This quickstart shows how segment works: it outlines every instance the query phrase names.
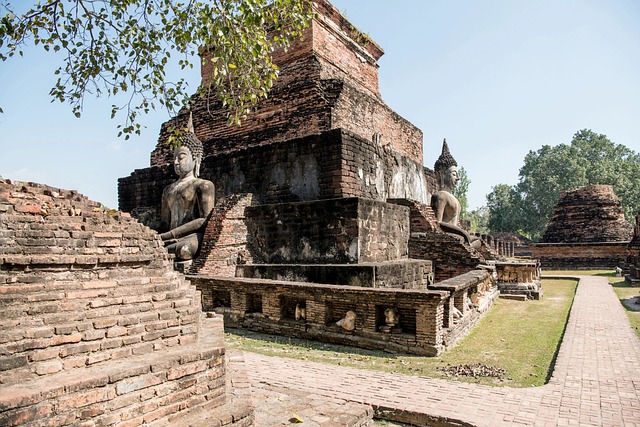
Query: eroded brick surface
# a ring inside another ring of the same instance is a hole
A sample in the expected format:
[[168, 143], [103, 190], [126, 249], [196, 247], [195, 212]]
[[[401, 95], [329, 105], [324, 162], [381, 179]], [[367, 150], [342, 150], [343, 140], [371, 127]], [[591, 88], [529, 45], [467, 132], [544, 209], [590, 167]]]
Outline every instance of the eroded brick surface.
[[107, 209], [75, 192], [37, 184], [0, 180], [0, 234], [0, 327], [4, 331], [0, 343], [0, 426], [139, 425], [143, 422], [167, 423], [168, 419], [204, 406], [225, 419], [231, 413], [229, 425], [251, 425], [252, 411], [246, 411], [234, 421], [234, 410], [225, 407], [224, 370], [221, 318], [202, 323], [200, 294], [183, 276], [173, 271], [172, 264], [157, 234], [128, 215]]

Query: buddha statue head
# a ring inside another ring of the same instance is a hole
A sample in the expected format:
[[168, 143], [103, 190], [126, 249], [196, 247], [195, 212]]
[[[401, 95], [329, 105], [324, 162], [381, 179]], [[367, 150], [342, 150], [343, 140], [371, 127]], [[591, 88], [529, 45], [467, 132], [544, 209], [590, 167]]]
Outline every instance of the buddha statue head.
[[460, 178], [459, 175], [457, 162], [450, 153], [446, 140], [444, 138], [443, 143], [442, 152], [440, 156], [434, 164], [434, 170], [437, 177], [440, 190], [451, 192], [455, 187]]
[[201, 162], [203, 154], [203, 144], [197, 137], [194, 132], [192, 116], [190, 115], [186, 131], [180, 134], [176, 137], [178, 145], [174, 152], [174, 171], [181, 179], [192, 173], [196, 179], [199, 175]]

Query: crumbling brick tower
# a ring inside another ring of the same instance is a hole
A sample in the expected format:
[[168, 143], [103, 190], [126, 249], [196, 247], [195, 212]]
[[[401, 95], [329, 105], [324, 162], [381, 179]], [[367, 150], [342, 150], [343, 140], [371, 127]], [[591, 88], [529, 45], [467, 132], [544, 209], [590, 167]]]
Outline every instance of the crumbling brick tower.
[[[221, 105], [195, 97], [189, 111], [185, 109], [163, 126], [156, 149], [151, 153], [151, 165], [119, 180], [119, 206], [153, 228], [158, 228], [162, 189], [175, 179], [170, 166], [173, 151], [165, 144], [170, 126], [185, 127], [191, 111], [196, 136], [204, 142], [204, 156], [199, 175], [215, 184], [218, 207], [213, 213], [205, 240], [205, 255], [194, 262], [191, 273], [234, 275], [235, 264], [254, 261], [273, 263], [335, 263], [388, 262], [409, 258], [409, 214], [420, 210], [386, 202], [391, 199], [412, 201], [427, 207], [435, 184], [433, 173], [422, 165], [422, 132], [390, 109], [381, 98], [378, 85], [378, 60], [384, 52], [375, 42], [354, 27], [326, 0], [315, 1], [316, 17], [302, 39], [287, 51], [276, 52], [274, 61], [280, 68], [280, 75], [269, 95], [240, 126], [228, 126], [225, 112]], [[458, 266], [443, 271], [445, 278], [473, 269], [482, 257], [467, 250], [455, 255]], [[304, 227], [305, 233], [293, 231], [294, 212], [342, 212], [346, 222], [336, 215], [327, 215]], [[204, 56], [202, 70], [203, 85], [210, 74], [208, 58]], [[443, 248], [448, 241], [458, 244], [457, 240], [441, 233]], [[429, 259], [433, 254], [423, 249], [416, 258]], [[283, 203], [308, 203], [289, 208], [277, 205]], [[384, 230], [371, 230], [367, 224], [383, 225]], [[442, 256], [441, 267], [450, 261]]]
[[[392, 111], [380, 98], [378, 83], [378, 59], [383, 53], [379, 46], [355, 28], [328, 2], [319, 0], [316, 4], [318, 14], [302, 39], [286, 52], [277, 52], [273, 60], [280, 68], [279, 77], [269, 95], [240, 126], [228, 126], [225, 111], [220, 104], [212, 108], [204, 99], [195, 99], [191, 108], [196, 136], [204, 143], [205, 157], [200, 175], [215, 182], [217, 196], [246, 192], [254, 193], [262, 204], [346, 197], [363, 197], [383, 201], [390, 197], [405, 197], [424, 202], [429, 200], [427, 179], [422, 166], [422, 132]], [[163, 186], [175, 179], [169, 167], [173, 152], [165, 143], [169, 126], [185, 127], [190, 112], [184, 109], [178, 116], [163, 125], [156, 149], [151, 153], [151, 168], [136, 171], [119, 182], [119, 201], [121, 209], [128, 211], [159, 206]], [[204, 83], [209, 75], [208, 58], [203, 58], [202, 77]]]

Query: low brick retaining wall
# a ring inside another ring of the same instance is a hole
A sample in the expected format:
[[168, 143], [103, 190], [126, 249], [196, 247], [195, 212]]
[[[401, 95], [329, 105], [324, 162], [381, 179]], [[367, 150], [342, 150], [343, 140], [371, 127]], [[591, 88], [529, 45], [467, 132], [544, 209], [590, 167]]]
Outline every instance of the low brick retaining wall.
[[530, 245], [533, 258], [539, 259], [543, 269], [588, 269], [601, 268], [613, 270], [618, 265], [626, 260], [629, 254], [628, 245], [629, 242], [594, 242], [590, 243], [543, 243]]
[[[468, 332], [489, 308], [498, 293], [487, 271], [476, 270], [459, 277], [434, 285], [434, 289], [424, 290], [394, 289], [331, 285], [249, 278], [229, 278], [200, 276], [189, 276], [190, 280], [202, 294], [203, 309], [224, 314], [226, 326], [242, 328], [264, 333], [309, 339], [370, 349], [434, 356], [440, 354]], [[395, 309], [400, 316], [399, 326], [385, 333], [385, 309]], [[335, 323], [344, 318], [349, 310], [356, 314], [355, 330], [345, 330]], [[473, 295], [481, 295], [480, 303], [472, 304]], [[462, 317], [456, 319], [452, 307], [456, 307]], [[305, 317], [295, 316], [303, 308]]]

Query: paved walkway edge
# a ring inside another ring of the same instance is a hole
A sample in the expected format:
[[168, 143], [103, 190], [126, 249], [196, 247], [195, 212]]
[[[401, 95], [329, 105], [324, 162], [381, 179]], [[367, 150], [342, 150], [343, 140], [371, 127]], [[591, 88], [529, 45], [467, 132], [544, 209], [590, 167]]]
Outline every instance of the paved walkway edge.
[[372, 405], [379, 417], [420, 425], [475, 426], [529, 425], [534, 426], [640, 426], [640, 341], [633, 330], [621, 304], [607, 279], [602, 277], [581, 276], [552, 376], [548, 384], [534, 388], [499, 388], [421, 377], [358, 369], [299, 360], [264, 356], [252, 353], [245, 353], [248, 375], [252, 384], [293, 390]]

